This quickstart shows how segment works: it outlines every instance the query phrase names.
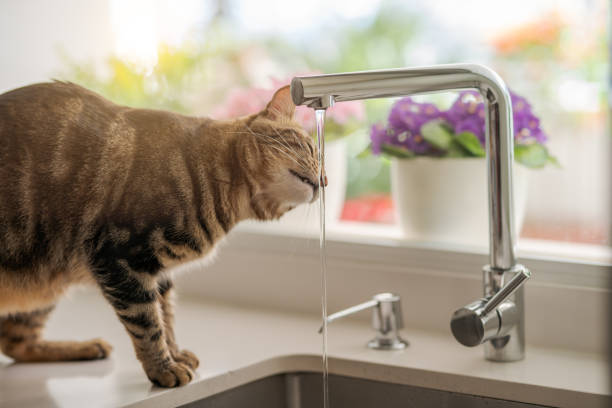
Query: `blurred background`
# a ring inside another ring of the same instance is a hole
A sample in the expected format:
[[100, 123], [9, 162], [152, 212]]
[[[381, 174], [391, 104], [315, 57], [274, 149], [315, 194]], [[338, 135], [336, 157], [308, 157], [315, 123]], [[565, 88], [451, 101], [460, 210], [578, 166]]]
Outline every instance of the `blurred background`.
[[[531, 171], [526, 217], [521, 237], [594, 246], [610, 246], [610, 215], [609, 40], [608, 33], [609, 3], [604, 0], [534, 0], [527, 2], [493, 2], [486, 0], [440, 0], [433, 2], [409, 1], [357, 0], [292, 2], [277, 0], [56, 0], [9, 0], [0, 2], [0, 92], [35, 82], [56, 78], [73, 81], [99, 92], [115, 102], [132, 106], [168, 109], [189, 114], [222, 117], [238, 114], [260, 95], [288, 82], [295, 73], [319, 72], [324, 73], [460, 62], [475, 62], [489, 65], [501, 75], [512, 89], [528, 99], [548, 136], [548, 148], [561, 164]], [[370, 126], [387, 118], [392, 99], [367, 101], [353, 121], [334, 136], [345, 138], [348, 173], [341, 220], [388, 225], [396, 223], [390, 191], [389, 159], [367, 154]], [[440, 105], [448, 104], [449, 98], [438, 95], [429, 98]]]

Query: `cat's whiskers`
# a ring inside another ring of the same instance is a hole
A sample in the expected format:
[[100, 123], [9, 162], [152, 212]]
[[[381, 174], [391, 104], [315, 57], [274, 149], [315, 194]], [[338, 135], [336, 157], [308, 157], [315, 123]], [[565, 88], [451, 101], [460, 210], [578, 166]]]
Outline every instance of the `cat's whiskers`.
[[289, 153], [276, 146], [272, 145], [268, 146], [273, 148], [279, 152], [296, 164], [300, 169], [304, 171], [308, 171], [308, 169], [304, 164], [299, 162], [296, 158]]
[[[318, 165], [315, 160], [314, 157], [318, 157], [316, 156], [306, 156], [306, 162], [312, 166], [314, 167], [318, 167]], [[305, 150], [309, 150], [307, 145], [304, 139], [297, 139], [297, 143]], [[275, 129], [274, 130], [279, 137], [279, 141], [283, 141], [283, 137], [282, 136], [278, 131], [279, 130]], [[295, 152], [295, 149], [290, 146], [285, 142], [284, 144], [291, 152]], [[308, 166], [304, 165], [302, 169], [307, 170]]]
[[296, 153], [295, 151], [288, 151], [283, 148], [284, 145], [279, 146], [279, 141], [263, 133], [256, 133], [249, 129], [249, 132], [240, 132], [236, 131], [227, 133], [238, 133], [251, 134], [256, 137], [266, 139], [266, 146], [270, 147], [274, 149], [283, 155], [283, 157], [286, 157], [294, 162], [303, 170], [307, 171], [309, 169], [302, 163], [298, 162], [295, 157]]
[[277, 129], [273, 128], [273, 129], [278, 136], [280, 138], [274, 138], [269, 135], [261, 133], [255, 132], [247, 125], [246, 124], [247, 131], [248, 129], [251, 134], [262, 136], [269, 139], [270, 140], [274, 143], [279, 144], [284, 147], [288, 148], [287, 152], [290, 153], [296, 153], [284, 140], [284, 139]]
[[[267, 145], [273, 148], [283, 155], [285, 157], [289, 159], [293, 162], [302, 170], [306, 172], [310, 169], [306, 166], [295, 158], [296, 154], [294, 150], [289, 151], [285, 150], [282, 146], [278, 146], [279, 142], [278, 140], [268, 135], [256, 132], [249, 128], [251, 127], [245, 126], [253, 136], [262, 138], [273, 141]], [[233, 132], [236, 133], [242, 133], [240, 132]]]
[[[274, 132], [276, 133], [279, 138], [277, 140], [291, 151], [295, 152], [295, 150], [285, 141], [283, 137], [280, 133], [276, 128], [273, 128]], [[299, 141], [298, 142], [299, 144]]]
[[260, 136], [272, 141], [272, 143], [277, 144], [284, 148], [284, 147], [288, 148], [287, 153], [291, 153], [296, 154], [296, 153], [289, 145], [284, 142], [283, 138], [277, 130], [273, 128], [273, 129], [279, 137], [280, 138], [274, 138], [269, 135], [261, 133], [255, 132], [248, 126], [245, 127], [249, 130], [252, 134], [256, 136]]

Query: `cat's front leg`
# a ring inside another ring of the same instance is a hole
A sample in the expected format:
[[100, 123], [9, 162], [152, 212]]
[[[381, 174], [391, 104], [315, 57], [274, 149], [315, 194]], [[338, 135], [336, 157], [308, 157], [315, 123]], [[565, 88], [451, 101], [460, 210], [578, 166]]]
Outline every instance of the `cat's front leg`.
[[119, 318], [124, 325], [132, 340], [136, 354], [142, 365], [149, 379], [154, 383], [163, 387], [175, 387], [184, 385], [191, 381], [194, 375], [190, 365], [174, 359], [168, 346], [162, 308], [162, 302], [158, 292], [158, 286], [157, 279], [151, 274], [134, 271], [122, 260], [113, 263], [112, 267], [98, 268], [94, 274], [102, 289], [105, 296], [113, 306]]
[[159, 282], [158, 291], [161, 303], [166, 339], [170, 352], [175, 361], [181, 362], [186, 364], [194, 370], [199, 366], [199, 360], [193, 353], [188, 350], [179, 350], [175, 339], [174, 330], [173, 296], [174, 292], [173, 283], [169, 279], [165, 279]]

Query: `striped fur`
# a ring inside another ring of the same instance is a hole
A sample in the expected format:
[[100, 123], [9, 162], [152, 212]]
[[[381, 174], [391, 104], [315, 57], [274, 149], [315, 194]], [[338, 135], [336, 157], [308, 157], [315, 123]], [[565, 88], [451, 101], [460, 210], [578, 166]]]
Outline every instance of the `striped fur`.
[[245, 219], [274, 220], [296, 205], [316, 199], [318, 184], [317, 152], [311, 138], [291, 120], [294, 110], [287, 87], [278, 91], [264, 112], [229, 122], [190, 117], [167, 112], [117, 106], [94, 93], [71, 83], [54, 82], [29, 86], [0, 95], [0, 347], [2, 352], [18, 361], [51, 361], [105, 358], [112, 348], [100, 339], [83, 342], [46, 342], [40, 334], [53, 305], [67, 288], [74, 284], [90, 282], [98, 285], [130, 335], [138, 357], [150, 381], [169, 388], [190, 382], [199, 361], [192, 353], [178, 348], [173, 330], [172, 285], [168, 268], [208, 255], [233, 226]]

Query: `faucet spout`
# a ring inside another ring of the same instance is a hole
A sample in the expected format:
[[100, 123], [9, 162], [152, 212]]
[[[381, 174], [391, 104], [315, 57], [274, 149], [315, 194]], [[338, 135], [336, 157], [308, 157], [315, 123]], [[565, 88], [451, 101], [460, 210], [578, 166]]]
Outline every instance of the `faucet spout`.
[[[452, 64], [435, 66], [343, 73], [292, 78], [291, 87], [292, 99], [296, 105], [304, 105], [317, 109], [325, 109], [335, 102], [392, 97], [465, 89], [476, 89], [483, 97], [486, 109], [486, 155], [489, 192], [488, 197], [489, 233], [489, 264], [483, 268], [484, 299], [458, 311], [452, 319], [453, 332], [461, 343], [470, 346], [486, 341], [485, 358], [496, 361], [511, 361], [523, 359], [524, 353], [524, 308], [522, 283], [528, 275], [524, 274], [513, 280], [522, 267], [516, 262], [512, 191], [513, 137], [513, 124], [510, 94], [503, 80], [492, 69], [476, 64]], [[506, 287], [507, 282], [513, 283]]]

